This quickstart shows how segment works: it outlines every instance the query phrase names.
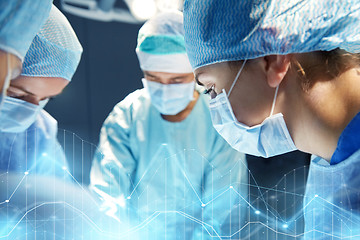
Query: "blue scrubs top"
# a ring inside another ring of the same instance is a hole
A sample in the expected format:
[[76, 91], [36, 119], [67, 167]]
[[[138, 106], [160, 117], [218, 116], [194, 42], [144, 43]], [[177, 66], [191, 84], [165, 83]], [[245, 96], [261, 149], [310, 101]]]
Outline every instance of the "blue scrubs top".
[[344, 130], [339, 139], [337, 147], [332, 157], [330, 165], [324, 160], [318, 157], [311, 162], [304, 200], [304, 217], [305, 223], [304, 240], [323, 239], [359, 239], [360, 233], [360, 157], [360, 143], [359, 139], [360, 133], [360, 112], [352, 120]]
[[330, 164], [333, 165], [338, 164], [338, 163], [343, 161], [348, 158], [354, 153], [358, 150], [360, 149], [360, 113], [358, 113], [348, 125], [344, 130], [339, 139], [337, 147], [331, 159]]
[[25, 131], [20, 133], [2, 132], [0, 130], [0, 172], [27, 172], [30, 174], [53, 176], [63, 179], [70, 179], [70, 176], [63, 170], [63, 166], [67, 167], [67, 163], [65, 158], [65, 154], [60, 144], [57, 139], [57, 130], [58, 132], [57, 122], [53, 117], [44, 110], [42, 110], [37, 117], [36, 121]]
[[[244, 223], [247, 204], [244, 200], [248, 193], [248, 172], [244, 154], [237, 152], [220, 136], [212, 126], [208, 103], [208, 95], [201, 94], [190, 114], [182, 122], [170, 122], [163, 119], [157, 109], [153, 106], [145, 89], [141, 89], [130, 94], [125, 99], [115, 106], [104, 123], [101, 130], [99, 147], [95, 155], [91, 171], [91, 183], [90, 188], [103, 200], [103, 208], [108, 215], [118, 218], [122, 222], [135, 221], [134, 226], [140, 226], [137, 224], [147, 223], [146, 226], [130, 234], [139, 234], [139, 239], [195, 239], [215, 239], [216, 234], [229, 236], [233, 234], [232, 229], [239, 229]], [[193, 219], [201, 219], [201, 224], [195, 223]], [[146, 222], [151, 217], [151, 223]]]

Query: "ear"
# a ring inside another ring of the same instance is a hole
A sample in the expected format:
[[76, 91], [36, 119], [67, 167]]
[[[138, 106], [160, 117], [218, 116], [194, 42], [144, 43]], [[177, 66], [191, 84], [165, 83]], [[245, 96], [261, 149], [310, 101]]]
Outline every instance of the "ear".
[[287, 73], [290, 66], [290, 56], [288, 55], [268, 55], [270, 56], [265, 56], [264, 58], [266, 65], [265, 69], [266, 73], [267, 81], [269, 86], [274, 88], [278, 86], [282, 81]]

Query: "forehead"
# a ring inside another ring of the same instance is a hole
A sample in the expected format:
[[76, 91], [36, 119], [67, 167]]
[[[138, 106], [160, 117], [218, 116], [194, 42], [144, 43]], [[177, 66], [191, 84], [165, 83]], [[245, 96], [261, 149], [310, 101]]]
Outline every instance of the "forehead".
[[169, 79], [176, 78], [180, 78], [193, 76], [193, 73], [176, 73], [160, 72], [148, 71], [144, 71], [144, 74], [147, 75], [159, 78]]
[[223, 80], [227, 79], [234, 74], [234, 69], [230, 66], [230, 62], [220, 62], [222, 63], [217, 63], [205, 66], [199, 68], [194, 71], [195, 77], [198, 82], [205, 85], [207, 84], [214, 83], [218, 83], [223, 81]]

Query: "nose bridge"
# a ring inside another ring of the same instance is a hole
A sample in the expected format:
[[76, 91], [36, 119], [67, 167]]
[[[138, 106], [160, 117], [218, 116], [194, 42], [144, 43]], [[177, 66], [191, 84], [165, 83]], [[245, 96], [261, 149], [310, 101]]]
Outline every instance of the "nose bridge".
[[29, 95], [31, 96], [26, 97], [24, 100], [30, 103], [35, 105], [39, 105], [39, 104], [42, 99], [38, 96], [34, 95]]
[[166, 85], [171, 84], [171, 79], [167, 77], [161, 77], [160, 79], [160, 83]]
[[34, 103], [35, 105], [39, 105], [41, 100], [39, 97], [36, 97]]

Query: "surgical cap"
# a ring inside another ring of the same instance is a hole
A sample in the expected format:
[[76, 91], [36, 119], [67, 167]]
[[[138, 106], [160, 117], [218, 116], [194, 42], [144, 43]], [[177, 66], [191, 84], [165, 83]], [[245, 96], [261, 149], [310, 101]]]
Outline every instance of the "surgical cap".
[[192, 69], [186, 52], [184, 37], [183, 14], [178, 11], [167, 12], [161, 13], [149, 20], [143, 25], [139, 31], [138, 36], [136, 51], [139, 61], [141, 69], [144, 71], [167, 72], [172, 73], [191, 73]]
[[78, 66], [83, 49], [75, 33], [67, 19], [54, 5], [51, 10], [50, 15], [43, 27], [35, 37], [25, 57], [23, 65], [23, 70], [21, 75], [27, 76], [50, 77], [59, 77], [70, 81]]
[[194, 0], [186, 0], [184, 7], [184, 18], [186, 46], [191, 64], [194, 69], [203, 66], [219, 62], [252, 59], [263, 56], [277, 54], [302, 53], [316, 51], [328, 51], [339, 48], [352, 53], [360, 53], [360, 0], [354, 0], [245, 0], [208, 0], [204, 1]]
[[52, 0], [0, 0], [0, 49], [4, 51], [12, 54], [23, 60], [26, 53], [34, 37], [46, 20], [48, 18], [51, 7]]

